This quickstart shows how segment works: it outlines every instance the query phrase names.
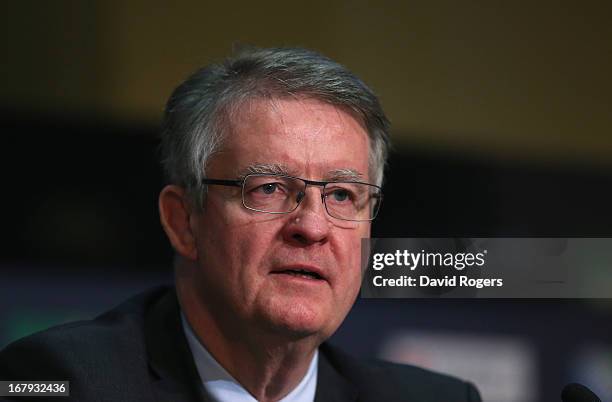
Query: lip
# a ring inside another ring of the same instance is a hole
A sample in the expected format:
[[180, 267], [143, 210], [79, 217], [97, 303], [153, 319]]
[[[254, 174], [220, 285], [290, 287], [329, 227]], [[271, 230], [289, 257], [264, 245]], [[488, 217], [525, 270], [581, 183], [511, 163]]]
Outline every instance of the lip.
[[326, 272], [322, 269], [320, 267], [306, 264], [288, 264], [290, 265], [285, 265], [275, 268], [269, 272], [272, 274], [276, 274], [281, 273], [284, 271], [294, 270], [297, 271], [301, 270], [313, 273], [317, 275], [323, 280], [329, 282], [329, 278]]

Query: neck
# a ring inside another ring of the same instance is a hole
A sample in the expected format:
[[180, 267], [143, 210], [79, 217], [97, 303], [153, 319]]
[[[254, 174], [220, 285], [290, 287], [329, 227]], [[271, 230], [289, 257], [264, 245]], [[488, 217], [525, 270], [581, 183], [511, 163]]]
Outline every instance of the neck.
[[183, 286], [177, 281], [177, 287], [181, 308], [189, 324], [199, 341], [224, 369], [246, 389], [259, 402], [278, 401], [295, 388], [306, 374], [320, 341], [311, 337], [294, 337], [250, 327], [243, 323], [229, 323], [216, 316], [194, 293], [189, 285]]

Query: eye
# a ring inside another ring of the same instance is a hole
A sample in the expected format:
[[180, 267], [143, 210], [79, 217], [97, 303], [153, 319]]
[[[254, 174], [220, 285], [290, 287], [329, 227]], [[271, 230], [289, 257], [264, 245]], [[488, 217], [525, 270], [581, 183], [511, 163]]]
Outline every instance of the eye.
[[255, 185], [249, 192], [261, 197], [264, 196], [279, 196], [287, 193], [287, 187], [285, 184], [277, 182], [266, 182]]
[[330, 194], [333, 196], [333, 200], [338, 202], [342, 202], [348, 200], [350, 197], [350, 192], [344, 189], [336, 189]]
[[268, 183], [261, 186], [260, 187], [261, 191], [266, 194], [273, 194], [276, 190], [278, 186], [278, 184], [276, 183]]

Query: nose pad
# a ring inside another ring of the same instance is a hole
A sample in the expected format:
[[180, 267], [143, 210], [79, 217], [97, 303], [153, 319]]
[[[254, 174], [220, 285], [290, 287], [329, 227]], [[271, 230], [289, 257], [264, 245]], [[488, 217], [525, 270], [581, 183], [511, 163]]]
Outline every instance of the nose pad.
[[[283, 231], [283, 236], [286, 241], [296, 246], [303, 247], [311, 245], [315, 243], [323, 243], [327, 241], [330, 229], [330, 224], [322, 205], [318, 205], [316, 194], [310, 194], [311, 198], [307, 198], [306, 189], [295, 193], [296, 206], [297, 212], [293, 219], [288, 219]], [[305, 205], [300, 209], [297, 208], [303, 201]]]
[[305, 192], [303, 191], [299, 191], [301, 192], [298, 192], [296, 199], [297, 204], [299, 205], [304, 198], [305, 196]]
[[[306, 195], [307, 195], [305, 191], [307, 189], [303, 189], [305, 190], [299, 191], [296, 195], [296, 208], [295, 206], [296, 210], [301, 203], [306, 197]], [[321, 200], [324, 205], [325, 205], [325, 196], [322, 191], [321, 194]]]

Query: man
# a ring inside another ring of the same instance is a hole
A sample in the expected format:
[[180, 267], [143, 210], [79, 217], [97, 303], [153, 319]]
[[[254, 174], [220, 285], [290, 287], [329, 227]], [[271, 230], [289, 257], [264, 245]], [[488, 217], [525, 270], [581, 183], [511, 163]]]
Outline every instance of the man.
[[379, 362], [362, 363], [323, 343], [339, 327], [355, 300], [361, 283], [360, 247], [380, 206], [383, 171], [386, 157], [388, 123], [376, 97], [358, 78], [336, 63], [316, 53], [301, 49], [245, 49], [223, 63], [199, 70], [175, 90], [167, 104], [162, 141], [163, 161], [169, 182], [158, 197], [162, 225], [175, 251], [176, 291], [164, 288], [149, 292], [92, 321], [60, 327], [9, 345], [0, 358], [0, 379], [71, 380], [71, 398], [80, 401], [192, 401], [198, 400], [217, 401], [479, 401], [475, 387], [459, 380], [412, 367]]

